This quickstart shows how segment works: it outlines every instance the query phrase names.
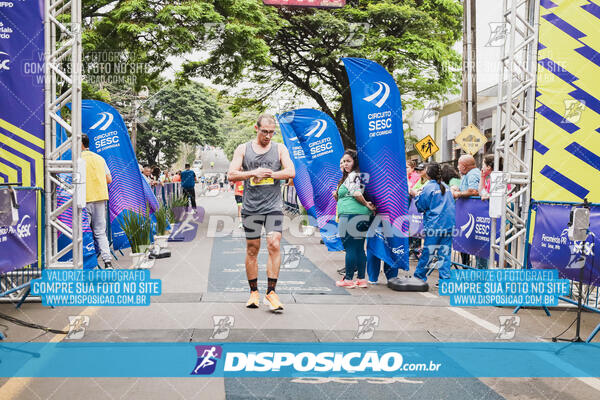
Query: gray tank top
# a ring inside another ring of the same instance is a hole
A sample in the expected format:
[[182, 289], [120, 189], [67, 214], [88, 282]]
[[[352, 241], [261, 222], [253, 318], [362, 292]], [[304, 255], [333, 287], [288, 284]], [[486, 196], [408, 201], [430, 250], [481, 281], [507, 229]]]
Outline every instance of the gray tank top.
[[[266, 178], [257, 183], [252, 178], [244, 181], [242, 213], [247, 215], [256, 214], [266, 214], [274, 212], [282, 212], [282, 206], [283, 204], [280, 185], [280, 181], [272, 178]], [[271, 142], [271, 147], [265, 154], [258, 154], [253, 150], [251, 141], [245, 144], [245, 152], [242, 167], [244, 171], [249, 171], [261, 167], [270, 169], [274, 171], [279, 171], [281, 167], [278, 148], [278, 144]]]

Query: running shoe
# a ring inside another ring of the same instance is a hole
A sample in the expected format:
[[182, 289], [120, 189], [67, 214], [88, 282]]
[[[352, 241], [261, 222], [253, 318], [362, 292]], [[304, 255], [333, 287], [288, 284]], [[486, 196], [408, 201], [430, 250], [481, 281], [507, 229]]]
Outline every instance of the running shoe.
[[336, 281], [336, 286], [340, 287], [344, 287], [350, 289], [354, 288], [356, 287], [356, 283], [354, 281], [350, 280], [343, 279], [339, 281]]
[[365, 279], [357, 279], [355, 282], [356, 286], [360, 288], [366, 288], [368, 287], [367, 280]]
[[343, 267], [337, 270], [338, 274], [343, 275], [345, 275], [345, 267]]
[[378, 283], [377, 281], [373, 281], [369, 280], [368, 283], [368, 284], [373, 285], [377, 285]]
[[258, 308], [259, 306], [260, 298], [258, 290], [256, 291], [251, 291], [250, 297], [246, 305], [247, 308]]
[[272, 291], [266, 295], [265, 296], [264, 300], [264, 304], [269, 306], [271, 311], [281, 311], [283, 310], [283, 306], [277, 294], [273, 291]]

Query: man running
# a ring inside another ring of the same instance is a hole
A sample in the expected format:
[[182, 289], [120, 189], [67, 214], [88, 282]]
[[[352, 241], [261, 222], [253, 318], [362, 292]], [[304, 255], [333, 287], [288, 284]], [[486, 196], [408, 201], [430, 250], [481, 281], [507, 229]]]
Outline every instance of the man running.
[[228, 172], [228, 178], [230, 182], [244, 181], [244, 191], [241, 215], [247, 242], [247, 251], [245, 263], [247, 278], [249, 283], [251, 294], [246, 306], [250, 308], [258, 308], [259, 304], [257, 255], [260, 249], [260, 238], [263, 225], [267, 234], [267, 247], [269, 254], [267, 265], [267, 274], [268, 282], [265, 303], [269, 305], [272, 311], [280, 311], [284, 309], [275, 291], [281, 263], [280, 244], [283, 226], [282, 196], [280, 186], [280, 180], [286, 180], [295, 176], [295, 170], [286, 147], [271, 141], [276, 129], [276, 121], [272, 115], [262, 114], [254, 127], [257, 133], [256, 138], [250, 142], [238, 146], [234, 153]]

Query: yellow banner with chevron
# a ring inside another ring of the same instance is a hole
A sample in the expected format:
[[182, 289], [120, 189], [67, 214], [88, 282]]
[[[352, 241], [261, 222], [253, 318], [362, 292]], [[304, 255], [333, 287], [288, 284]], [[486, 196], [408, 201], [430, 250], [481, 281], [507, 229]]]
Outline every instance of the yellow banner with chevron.
[[5, 182], [21, 182], [21, 186], [33, 186], [43, 187], [44, 181], [44, 140], [33, 135], [2, 119], [0, 119], [0, 164], [0, 183]]
[[537, 201], [566, 201], [579, 202], [586, 198], [591, 202], [600, 202], [600, 102], [600, 0], [541, 0], [534, 143], [532, 187], [532, 198]]

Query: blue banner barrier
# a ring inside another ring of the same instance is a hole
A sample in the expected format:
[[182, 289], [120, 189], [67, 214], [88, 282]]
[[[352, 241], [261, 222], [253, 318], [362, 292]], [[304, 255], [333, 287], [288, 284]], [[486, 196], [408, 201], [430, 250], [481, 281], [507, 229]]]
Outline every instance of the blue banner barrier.
[[423, 214], [418, 212], [416, 205], [416, 198], [411, 198], [410, 205], [408, 210], [409, 230], [409, 237], [423, 237]]
[[0, 227], [0, 273], [4, 273], [15, 270], [34, 263], [38, 261], [38, 203], [38, 190], [34, 188], [21, 189], [19, 188], [14, 188], [18, 204], [18, 220], [17, 224], [9, 227]]
[[[489, 216], [489, 201], [483, 201], [478, 198], [460, 198], [456, 200], [456, 219], [455, 232], [453, 240], [453, 248], [454, 250], [484, 258], [489, 258], [490, 243], [491, 219]], [[500, 227], [498, 223], [496, 237], [499, 237]]]
[[590, 232], [586, 241], [571, 241], [568, 237], [567, 227], [569, 222], [572, 205], [558, 204], [537, 204], [532, 205], [535, 215], [533, 238], [530, 246], [529, 259], [532, 268], [541, 269], [558, 269], [562, 276], [576, 281], [580, 281], [580, 262], [583, 266], [583, 283], [598, 286], [600, 285], [600, 255], [596, 251], [600, 237], [600, 206], [592, 206], [590, 216]]
[[101, 155], [105, 160], [112, 176], [112, 181], [109, 185], [109, 213], [113, 238], [112, 243], [115, 250], [129, 247], [129, 242], [120, 225], [123, 221], [124, 213], [130, 210], [136, 212], [141, 211], [145, 213], [148, 203], [150, 215], [158, 209], [158, 202], [152, 190], [140, 173], [137, 161], [124, 120], [117, 110], [108, 104], [94, 100], [82, 100], [82, 131], [87, 134], [90, 140], [90, 151]]
[[296, 176], [293, 180], [296, 184], [298, 197], [310, 216], [314, 218], [324, 243], [329, 251], [342, 251], [343, 247], [338, 231], [337, 223], [335, 219], [336, 211], [336, 201], [332, 194], [342, 176], [339, 163], [344, 151], [342, 141], [334, 120], [322, 111], [311, 109], [297, 109], [277, 116], [285, 143], [296, 170]]
[[[489, 201], [483, 201], [479, 198], [461, 198], [456, 200], [456, 222], [453, 241], [453, 249], [457, 251], [473, 255], [484, 258], [489, 258], [489, 239], [491, 227], [491, 219], [489, 216]], [[415, 204], [415, 199], [412, 198], [408, 212], [409, 230], [410, 237], [423, 237], [422, 214], [417, 211]], [[498, 237], [500, 230], [498, 225], [496, 237]]]

